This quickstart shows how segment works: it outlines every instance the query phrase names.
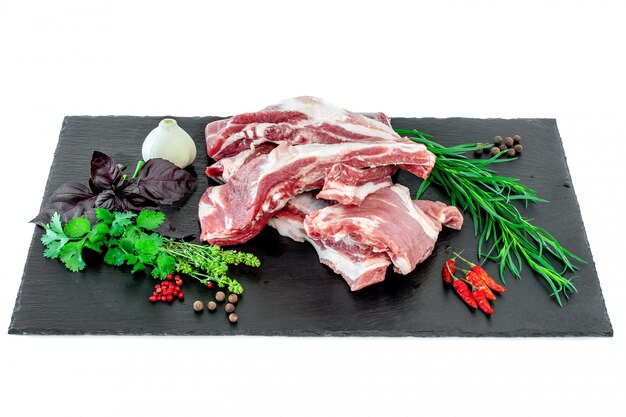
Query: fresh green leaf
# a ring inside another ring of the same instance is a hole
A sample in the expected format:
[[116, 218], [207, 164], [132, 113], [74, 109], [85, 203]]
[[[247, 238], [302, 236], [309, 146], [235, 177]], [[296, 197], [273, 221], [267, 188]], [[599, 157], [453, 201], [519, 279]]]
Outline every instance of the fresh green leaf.
[[132, 225], [132, 220], [130, 220], [136, 216], [133, 212], [115, 212], [115, 217], [111, 225], [110, 230], [110, 234], [115, 237], [121, 236], [124, 232], [126, 227]]
[[146, 266], [143, 263], [139, 262], [135, 264], [131, 272], [131, 273], [135, 273], [139, 271], [144, 270]]
[[110, 226], [113, 222], [115, 218], [115, 215], [110, 211], [106, 209], [102, 208], [97, 208], [96, 211], [96, 215], [97, 219], [101, 220], [105, 225]]
[[131, 253], [124, 253], [124, 254], [122, 257], [123, 261], [127, 263], [125, 264], [131, 265], [135, 265], [139, 260], [139, 258], [133, 254]]
[[71, 238], [80, 238], [87, 234], [91, 229], [91, 225], [88, 219], [81, 217], [79, 217], [74, 219], [67, 222], [63, 228], [65, 234]]
[[44, 257], [51, 259], [55, 259], [59, 257], [60, 253], [60, 249], [67, 243], [67, 240], [62, 240], [58, 241], [53, 241], [49, 242], [46, 246], [46, 248], [44, 251]]
[[77, 272], [84, 269], [86, 265], [82, 257], [82, 245], [78, 242], [69, 242], [60, 248], [59, 254], [60, 259], [70, 271]]
[[110, 247], [105, 255], [104, 260], [107, 264], [111, 265], [120, 266], [124, 263], [124, 256], [125, 252], [118, 247]]
[[166, 273], [173, 273], [176, 262], [176, 257], [171, 256], [164, 252], [160, 252], [156, 260], [156, 264], [158, 268]]
[[155, 259], [160, 246], [162, 245], [162, 241], [157, 235], [152, 235], [148, 237], [140, 240], [135, 243], [135, 252], [141, 262], [148, 263], [152, 263]]
[[165, 214], [161, 212], [149, 210], [143, 210], [138, 216], [136, 220], [136, 224], [137, 226], [147, 230], [154, 230], [158, 228], [164, 222], [165, 218]]

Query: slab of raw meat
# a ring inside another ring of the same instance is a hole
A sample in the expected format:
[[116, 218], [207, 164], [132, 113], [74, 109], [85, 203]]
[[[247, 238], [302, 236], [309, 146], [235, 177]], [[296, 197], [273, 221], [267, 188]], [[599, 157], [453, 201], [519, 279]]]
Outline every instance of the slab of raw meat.
[[276, 147], [276, 145], [268, 143], [266, 143], [252, 149], [248, 149], [244, 150], [238, 154], [231, 157], [224, 158], [207, 167], [205, 172], [207, 176], [219, 183], [223, 184], [227, 182], [243, 164], [247, 163], [257, 157], [268, 153]]
[[317, 195], [318, 199], [334, 200], [342, 204], [355, 205], [360, 205], [364, 198], [382, 188], [390, 187], [392, 184], [391, 176], [398, 169], [394, 166], [383, 166], [374, 168], [362, 169], [355, 168], [345, 164], [339, 163], [334, 165], [327, 169], [323, 188]]
[[[406, 187], [398, 184], [391, 187], [382, 189], [368, 196], [360, 206], [335, 205], [312, 212], [306, 218], [304, 224], [307, 235], [313, 239], [338, 242], [347, 239], [361, 245], [371, 246], [374, 252], [387, 254], [393, 263], [395, 271], [404, 274], [411, 272], [418, 263], [422, 262], [431, 254], [441, 228], [439, 218], [432, 217], [421, 210], [418, 204], [414, 204]], [[460, 227], [463, 218], [457, 208], [450, 207], [444, 220], [448, 223]], [[432, 215], [435, 211], [429, 211]]]
[[363, 246], [344, 240], [336, 242], [327, 242], [310, 238], [306, 233], [303, 223], [307, 214], [327, 207], [329, 203], [315, 198], [311, 193], [305, 193], [297, 196], [289, 201], [282, 210], [277, 213], [269, 220], [268, 225], [274, 228], [282, 235], [290, 238], [298, 242], [308, 242], [315, 248], [321, 263], [327, 265], [336, 273], [342, 276], [352, 291], [383, 281], [391, 261], [385, 253], [374, 253], [370, 247]]
[[204, 128], [208, 155], [216, 161], [235, 155], [244, 150], [253, 148], [264, 142], [283, 143], [294, 145], [317, 143], [327, 144], [359, 141], [396, 142], [412, 142], [408, 139], [400, 137], [390, 126], [388, 117], [381, 113], [368, 113], [367, 115], [351, 112], [315, 97], [304, 96], [286, 100], [276, 105], [270, 106], [258, 112], [241, 114], [231, 118], [210, 123]]
[[441, 229], [441, 225], [451, 229], [460, 230], [463, 224], [463, 217], [457, 208], [453, 206], [449, 206], [444, 203], [439, 201], [421, 200], [413, 200], [413, 204], [434, 220], [436, 224], [439, 224]]
[[337, 163], [342, 163], [357, 168], [370, 168], [395, 164], [401, 164], [415, 174], [423, 178], [427, 176], [434, 166], [435, 158], [423, 145], [410, 142], [372, 142], [364, 141], [332, 144], [310, 144], [291, 146], [283, 143], [267, 154], [261, 155], [242, 165], [230, 178], [226, 184], [208, 188], [201, 198], [199, 205], [199, 215], [202, 231], [200, 239], [216, 245], [230, 245], [245, 242], [258, 234], [273, 214], [282, 209], [288, 200], [301, 193], [323, 187], [326, 169]]

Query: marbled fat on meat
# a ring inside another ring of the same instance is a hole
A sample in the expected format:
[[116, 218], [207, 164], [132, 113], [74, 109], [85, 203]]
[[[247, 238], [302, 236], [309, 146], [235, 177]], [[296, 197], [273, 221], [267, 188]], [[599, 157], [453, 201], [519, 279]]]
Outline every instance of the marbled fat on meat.
[[434, 156], [423, 145], [410, 142], [396, 142], [384, 143], [364, 141], [330, 144], [310, 144], [291, 146], [283, 143], [267, 154], [261, 155], [240, 167], [225, 185], [209, 187], [201, 198], [199, 205], [199, 217], [202, 229], [200, 239], [216, 245], [231, 245], [245, 242], [258, 234], [272, 215], [284, 207], [288, 200], [301, 193], [323, 187], [326, 169], [337, 163], [342, 163], [357, 168], [371, 168], [394, 164], [401, 164], [411, 166], [413, 172], [425, 178], [434, 166]]
[[361, 141], [392, 142], [412, 142], [408, 139], [400, 137], [391, 127], [388, 117], [382, 113], [373, 113], [361, 114], [348, 111], [316, 97], [303, 96], [289, 99], [254, 113], [247, 113], [210, 123], [205, 127], [205, 134], [208, 156], [217, 161], [227, 157], [231, 157], [243, 151], [267, 142], [295, 145], [316, 143], [325, 144]]
[[321, 263], [329, 267], [336, 273], [342, 276], [351, 289], [355, 291], [370, 285], [383, 281], [391, 261], [386, 254], [373, 252], [371, 248], [342, 240], [337, 242], [313, 239], [307, 235], [304, 226], [305, 217], [311, 212], [328, 207], [329, 203], [315, 198], [311, 193], [304, 193], [290, 200], [282, 210], [277, 213], [269, 220], [268, 225], [274, 228], [282, 235], [290, 238], [298, 242], [308, 242], [315, 248]]
[[323, 188], [317, 195], [317, 199], [334, 200], [342, 204], [355, 205], [360, 205], [367, 196], [383, 188], [389, 187], [393, 185], [391, 177], [395, 172], [398, 167], [391, 165], [365, 169], [358, 169], [342, 163], [333, 165], [327, 169]]
[[[395, 271], [404, 274], [411, 272], [418, 263], [422, 262], [431, 254], [442, 225], [442, 219], [447, 224], [460, 228], [464, 219], [456, 207], [447, 207], [445, 216], [433, 209], [426, 213], [410, 197], [409, 190], [400, 184], [396, 184], [368, 196], [360, 206], [335, 205], [312, 212], [306, 218], [304, 222], [305, 231], [310, 238], [329, 242], [348, 241], [364, 246], [370, 246], [374, 252], [387, 254], [393, 263]], [[431, 205], [426, 204], [430, 209]]]

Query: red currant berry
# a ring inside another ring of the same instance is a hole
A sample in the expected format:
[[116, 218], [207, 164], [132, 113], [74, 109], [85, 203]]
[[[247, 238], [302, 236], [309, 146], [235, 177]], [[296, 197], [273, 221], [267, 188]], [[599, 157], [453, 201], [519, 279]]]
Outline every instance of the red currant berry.
[[157, 298], [155, 296], [151, 296], [150, 298], [149, 296], [149, 301], [153, 303], [157, 301]]
[[172, 274], [167, 274], [166, 278], [168, 279], [166, 280], [172, 280], [173, 276]]
[[173, 297], [170, 293], [166, 298], [168, 302], [172, 302], [173, 301]]
[[209, 281], [207, 284], [208, 289], [209, 288], [212, 288], [213, 286], [213, 282]]
[[184, 298], [184, 294], [183, 292], [179, 292], [177, 296], [179, 300], [183, 300]]

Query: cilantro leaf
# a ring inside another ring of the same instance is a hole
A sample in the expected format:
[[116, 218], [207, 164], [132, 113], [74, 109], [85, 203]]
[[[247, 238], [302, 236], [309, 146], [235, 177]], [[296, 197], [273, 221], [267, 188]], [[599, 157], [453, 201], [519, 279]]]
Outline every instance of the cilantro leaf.
[[47, 244], [46, 243], [46, 248], [44, 251], [44, 257], [51, 259], [55, 259], [59, 257], [61, 247], [62, 247], [67, 243], [67, 239], [63, 240], [56, 240], [52, 241]]
[[145, 269], [145, 265], [143, 263], [139, 262], [135, 264], [131, 272], [132, 273], [134, 273]]
[[78, 217], [78, 218], [68, 221], [65, 225], [63, 229], [64, 233], [68, 236], [72, 238], [80, 238], [87, 234], [91, 229], [91, 225], [88, 219], [82, 217]]
[[140, 261], [144, 263], [153, 263], [158, 251], [160, 246], [163, 244], [162, 239], [155, 234], [151, 235], [137, 241], [134, 248], [137, 255]]
[[55, 259], [59, 257], [61, 248], [70, 240], [65, 234], [62, 227], [59, 214], [55, 212], [52, 216], [50, 223], [44, 226], [46, 233], [42, 236], [41, 240], [46, 248], [44, 255], [46, 258]]
[[115, 215], [110, 211], [104, 208], [97, 208], [96, 211], [96, 218], [102, 221], [107, 225], [110, 226], [115, 218]]
[[104, 257], [104, 261], [108, 264], [117, 266], [121, 266], [124, 262], [123, 258], [125, 253], [118, 247], [110, 247]]
[[160, 252], [158, 256], [156, 262], [157, 267], [161, 270], [167, 273], [173, 273], [176, 262], [176, 259], [172, 256], [164, 252]]
[[67, 242], [59, 251], [60, 259], [70, 271], [77, 272], [85, 268], [86, 265], [83, 259], [81, 254], [82, 250], [82, 245], [78, 242]]
[[154, 230], [158, 228], [164, 222], [165, 218], [165, 214], [161, 212], [149, 210], [143, 210], [138, 216], [136, 220], [136, 224], [137, 226], [147, 230]]
[[139, 258], [133, 254], [131, 253], [124, 253], [122, 256], [122, 260], [126, 262], [129, 265], [135, 265], [139, 260]]
[[131, 219], [137, 215], [131, 212], [115, 212], [115, 217], [111, 225], [110, 230], [110, 234], [115, 237], [121, 236], [124, 232], [125, 227], [131, 225], [132, 223]]

